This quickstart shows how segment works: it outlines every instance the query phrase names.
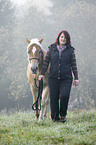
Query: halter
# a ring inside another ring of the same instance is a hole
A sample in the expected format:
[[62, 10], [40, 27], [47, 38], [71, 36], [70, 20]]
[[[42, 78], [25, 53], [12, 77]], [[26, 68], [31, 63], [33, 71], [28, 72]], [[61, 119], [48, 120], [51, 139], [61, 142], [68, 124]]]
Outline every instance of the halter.
[[[41, 53], [41, 56], [40, 56], [43, 63], [43, 53], [42, 48], [39, 52], [40, 55]], [[32, 59], [35, 59], [39, 61], [40, 61], [40, 58], [38, 58], [32, 57], [34, 58], [29, 58], [30, 62]]]
[[29, 58], [29, 60], [35, 59], [39, 61], [41, 60], [38, 58]]
[[[29, 60], [35, 59], [39, 61], [39, 70], [40, 68], [43, 63], [43, 53], [42, 48], [39, 52], [40, 55], [41, 53], [41, 65], [40, 62], [40, 58], [30, 58]], [[35, 87], [39, 89], [39, 87], [37, 85], [36, 78], [34, 76]]]

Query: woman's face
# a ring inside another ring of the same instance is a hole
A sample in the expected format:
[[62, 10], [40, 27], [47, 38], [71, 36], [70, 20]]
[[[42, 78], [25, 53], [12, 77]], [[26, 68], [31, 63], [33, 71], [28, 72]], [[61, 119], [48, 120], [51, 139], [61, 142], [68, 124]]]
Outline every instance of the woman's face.
[[64, 33], [61, 33], [60, 37], [59, 38], [59, 45], [61, 45], [61, 46], [66, 44], [66, 39]]

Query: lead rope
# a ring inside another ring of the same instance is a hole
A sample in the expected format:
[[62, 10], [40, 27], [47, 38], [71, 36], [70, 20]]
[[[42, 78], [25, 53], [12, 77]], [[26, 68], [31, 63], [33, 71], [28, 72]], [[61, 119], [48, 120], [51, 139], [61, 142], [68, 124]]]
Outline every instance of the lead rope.
[[[38, 96], [36, 102], [32, 105], [32, 109], [35, 110], [39, 110], [40, 112], [41, 108], [41, 101], [42, 97], [43, 85], [43, 79], [39, 80], [39, 86], [37, 86], [36, 79], [37, 78], [34, 78], [35, 84], [38, 89]], [[38, 108], [38, 102], [40, 98], [40, 108]], [[36, 105], [36, 108], [33, 107]]]

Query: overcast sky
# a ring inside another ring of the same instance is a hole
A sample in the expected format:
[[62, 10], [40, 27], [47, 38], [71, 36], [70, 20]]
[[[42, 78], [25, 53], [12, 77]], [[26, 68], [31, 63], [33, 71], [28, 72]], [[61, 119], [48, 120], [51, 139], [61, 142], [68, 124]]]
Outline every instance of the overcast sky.
[[[30, 5], [36, 7], [38, 12], [42, 11], [47, 15], [51, 15], [51, 13], [49, 7], [50, 9], [53, 5], [53, 3], [49, 0], [11, 0], [16, 7], [16, 5], [21, 7], [24, 8], [22, 7], [26, 8], [25, 7], [27, 8], [27, 5], [29, 8]], [[29, 5], [29, 3], [30, 3], [30, 4]]]

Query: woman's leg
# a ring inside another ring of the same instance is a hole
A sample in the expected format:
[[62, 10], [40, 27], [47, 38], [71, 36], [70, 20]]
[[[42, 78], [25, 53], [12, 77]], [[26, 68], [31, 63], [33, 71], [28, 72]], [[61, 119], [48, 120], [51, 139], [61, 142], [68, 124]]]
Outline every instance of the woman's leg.
[[72, 84], [72, 80], [62, 80], [60, 84], [60, 115], [61, 117], [65, 117], [67, 113], [68, 104], [69, 100], [70, 93]]
[[51, 113], [51, 117], [53, 121], [57, 121], [59, 118], [59, 84], [57, 79], [50, 79], [49, 77], [48, 81], [50, 93], [50, 101]]

